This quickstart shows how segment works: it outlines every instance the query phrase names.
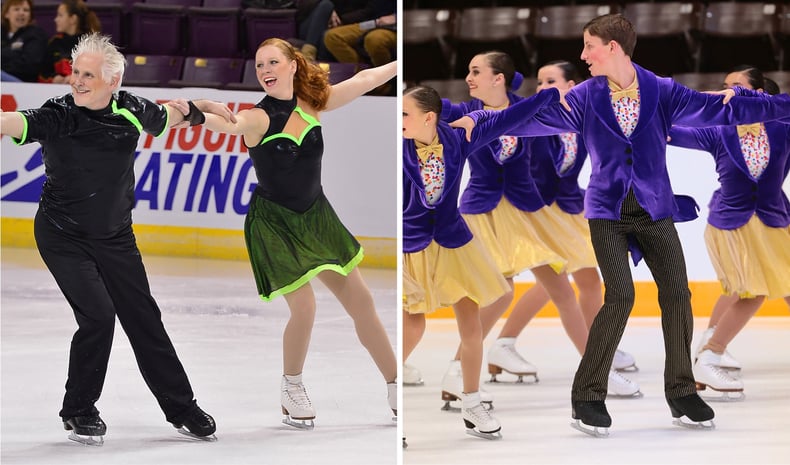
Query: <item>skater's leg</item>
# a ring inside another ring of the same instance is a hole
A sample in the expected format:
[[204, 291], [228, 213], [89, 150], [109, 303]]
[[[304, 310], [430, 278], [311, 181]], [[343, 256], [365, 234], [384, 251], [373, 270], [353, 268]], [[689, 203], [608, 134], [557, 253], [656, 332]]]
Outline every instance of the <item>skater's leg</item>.
[[693, 317], [685, 261], [681, 244], [674, 223], [670, 217], [656, 222], [648, 219], [639, 223], [635, 231], [635, 236], [644, 255], [644, 259], [654, 278], [658, 291], [658, 301], [660, 306], [666, 356], [665, 367], [665, 393], [668, 398], [677, 398], [696, 393], [696, 387], [692, 370], [690, 351], [693, 327]]
[[590, 220], [591, 237], [605, 287], [604, 303], [595, 318], [590, 328], [586, 347], [574, 379], [572, 394], [572, 399], [580, 401], [603, 401], [607, 395], [608, 374], [615, 352], [621, 338], [630, 313], [634, 305], [635, 291], [628, 259], [628, 244], [626, 226], [617, 221], [605, 220]]
[[101, 248], [97, 245], [94, 252], [100, 264], [100, 270], [115, 305], [118, 318], [128, 338], [144, 380], [156, 398], [169, 423], [178, 424], [185, 415], [197, 407], [189, 380], [163, 324], [160, 310], [151, 294], [146, 272], [132, 233], [130, 229], [111, 240], [102, 241]]
[[60, 416], [64, 421], [72, 417], [93, 416], [99, 414], [94, 405], [101, 395], [113, 339], [115, 323], [115, 309], [96, 264], [79, 242], [59, 234], [46, 219], [37, 214], [35, 221], [35, 235], [38, 248], [42, 258], [72, 308], [78, 327], [71, 341], [66, 391]]
[[713, 307], [711, 316], [708, 323], [707, 328], [713, 328], [716, 326], [723, 316], [738, 299], [736, 294], [729, 295], [721, 294], [719, 297]]
[[588, 330], [591, 326], [594, 319], [601, 307], [603, 302], [603, 292], [601, 280], [596, 268], [582, 268], [572, 273], [573, 280], [577, 287], [579, 292], [578, 299]]
[[755, 314], [765, 300], [765, 296], [759, 296], [752, 298], [740, 298], [735, 300], [730, 307], [728, 311], [724, 312], [721, 318], [716, 326], [713, 334], [706, 344], [703, 346], [702, 350], [707, 350], [709, 349], [718, 354], [723, 354], [729, 344]]
[[523, 330], [535, 316], [550, 300], [548, 295], [542, 285], [538, 281], [537, 283], [520, 296], [514, 305], [502, 329], [499, 334], [499, 338], [512, 337], [518, 337]]
[[424, 314], [411, 314], [405, 311], [402, 312], [403, 318], [403, 358], [405, 361], [409, 357], [424, 335], [426, 327], [426, 319]]
[[397, 376], [397, 362], [395, 354], [386, 332], [376, 311], [373, 298], [357, 267], [346, 276], [330, 271], [321, 272], [318, 277], [333, 293], [341, 303], [354, 322], [356, 333], [361, 343], [368, 351], [387, 382], [393, 382]]
[[480, 375], [482, 363], [482, 326], [480, 321], [478, 304], [468, 298], [464, 298], [453, 305], [456, 320], [461, 341], [461, 361], [463, 380], [463, 393], [469, 393], [478, 392]]
[[316, 306], [314, 293], [311, 285], [307, 283], [296, 290], [284, 295], [290, 311], [290, 317], [283, 334], [283, 372], [287, 375], [298, 375], [302, 373], [309, 346], [313, 326], [315, 318]]
[[[513, 299], [513, 278], [506, 278], [510, 287], [511, 291], [505, 294], [493, 303], [485, 307], [481, 307], [479, 312], [483, 339], [488, 335], [497, 322], [506, 311]], [[461, 346], [459, 345], [454, 360], [461, 360]]]
[[573, 289], [570, 284], [566, 273], [557, 274], [550, 266], [544, 265], [531, 270], [540, 284], [545, 290], [559, 310], [561, 321], [566, 332], [579, 353], [583, 354], [587, 343], [588, 333], [585, 321]]

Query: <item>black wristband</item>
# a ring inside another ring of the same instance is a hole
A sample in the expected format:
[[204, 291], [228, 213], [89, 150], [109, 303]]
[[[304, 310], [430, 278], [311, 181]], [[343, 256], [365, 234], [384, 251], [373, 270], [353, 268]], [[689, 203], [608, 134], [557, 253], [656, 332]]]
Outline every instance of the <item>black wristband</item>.
[[189, 108], [189, 112], [184, 116], [184, 120], [189, 122], [191, 126], [199, 125], [205, 123], [205, 116], [202, 111], [199, 110], [192, 101], [188, 101]]

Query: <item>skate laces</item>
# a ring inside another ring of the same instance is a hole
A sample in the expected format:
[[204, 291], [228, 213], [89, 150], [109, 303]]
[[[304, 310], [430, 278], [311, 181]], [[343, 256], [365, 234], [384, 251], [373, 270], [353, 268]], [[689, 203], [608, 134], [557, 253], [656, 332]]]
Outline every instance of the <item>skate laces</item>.
[[311, 402], [308, 396], [305, 388], [303, 383], [294, 384], [290, 383], [286, 383], [285, 392], [293, 403], [297, 405], [304, 406], [312, 406]]
[[618, 372], [614, 370], [610, 370], [610, 379], [612, 379], [617, 382], [630, 386], [635, 385], [633, 381], [627, 378]]
[[479, 403], [473, 407], [464, 409], [467, 413], [472, 419], [474, 423], [478, 424], [482, 424], [491, 421], [493, 417], [491, 415], [489, 411], [484, 407], [483, 407], [482, 403]]

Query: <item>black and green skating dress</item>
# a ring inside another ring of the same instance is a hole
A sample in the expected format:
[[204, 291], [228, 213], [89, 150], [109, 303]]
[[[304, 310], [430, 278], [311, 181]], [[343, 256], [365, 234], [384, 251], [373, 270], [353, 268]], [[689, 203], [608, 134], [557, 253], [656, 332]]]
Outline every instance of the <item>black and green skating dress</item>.
[[[323, 152], [323, 141], [320, 122], [297, 106], [296, 96], [290, 102], [267, 96], [256, 105], [267, 113], [270, 119], [269, 129], [257, 146], [248, 148], [257, 176], [258, 184], [253, 194], [245, 222], [245, 239], [259, 294], [266, 301], [293, 291], [305, 284], [322, 271], [331, 270], [346, 276], [363, 259], [363, 250], [359, 243], [341, 222], [323, 192], [321, 184], [321, 163]], [[298, 137], [282, 132], [292, 113], [306, 122], [307, 126]]]

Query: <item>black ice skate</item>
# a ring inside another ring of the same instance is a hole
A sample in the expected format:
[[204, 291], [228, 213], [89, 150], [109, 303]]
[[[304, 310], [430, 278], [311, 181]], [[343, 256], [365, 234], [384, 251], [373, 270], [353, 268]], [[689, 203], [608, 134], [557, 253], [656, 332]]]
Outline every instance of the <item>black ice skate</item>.
[[212, 416], [208, 414], [196, 405], [172, 424], [178, 429], [178, 432], [192, 438], [207, 441], [216, 441], [217, 439], [214, 434], [216, 430], [216, 425]]
[[68, 438], [74, 441], [85, 445], [96, 446], [102, 446], [104, 441], [103, 437], [106, 433], [106, 425], [98, 415], [93, 416], [79, 416], [66, 419], [63, 422], [64, 429], [71, 432]]
[[694, 429], [712, 429], [716, 426], [712, 421], [714, 417], [714, 411], [700, 398], [698, 394], [694, 393], [683, 397], [672, 399], [667, 399], [672, 415], [674, 419], [673, 424]]
[[611, 418], [606, 408], [604, 401], [572, 401], [572, 418], [576, 420], [570, 424], [573, 428], [595, 437], [607, 437], [609, 434], [608, 429], [611, 425]]

